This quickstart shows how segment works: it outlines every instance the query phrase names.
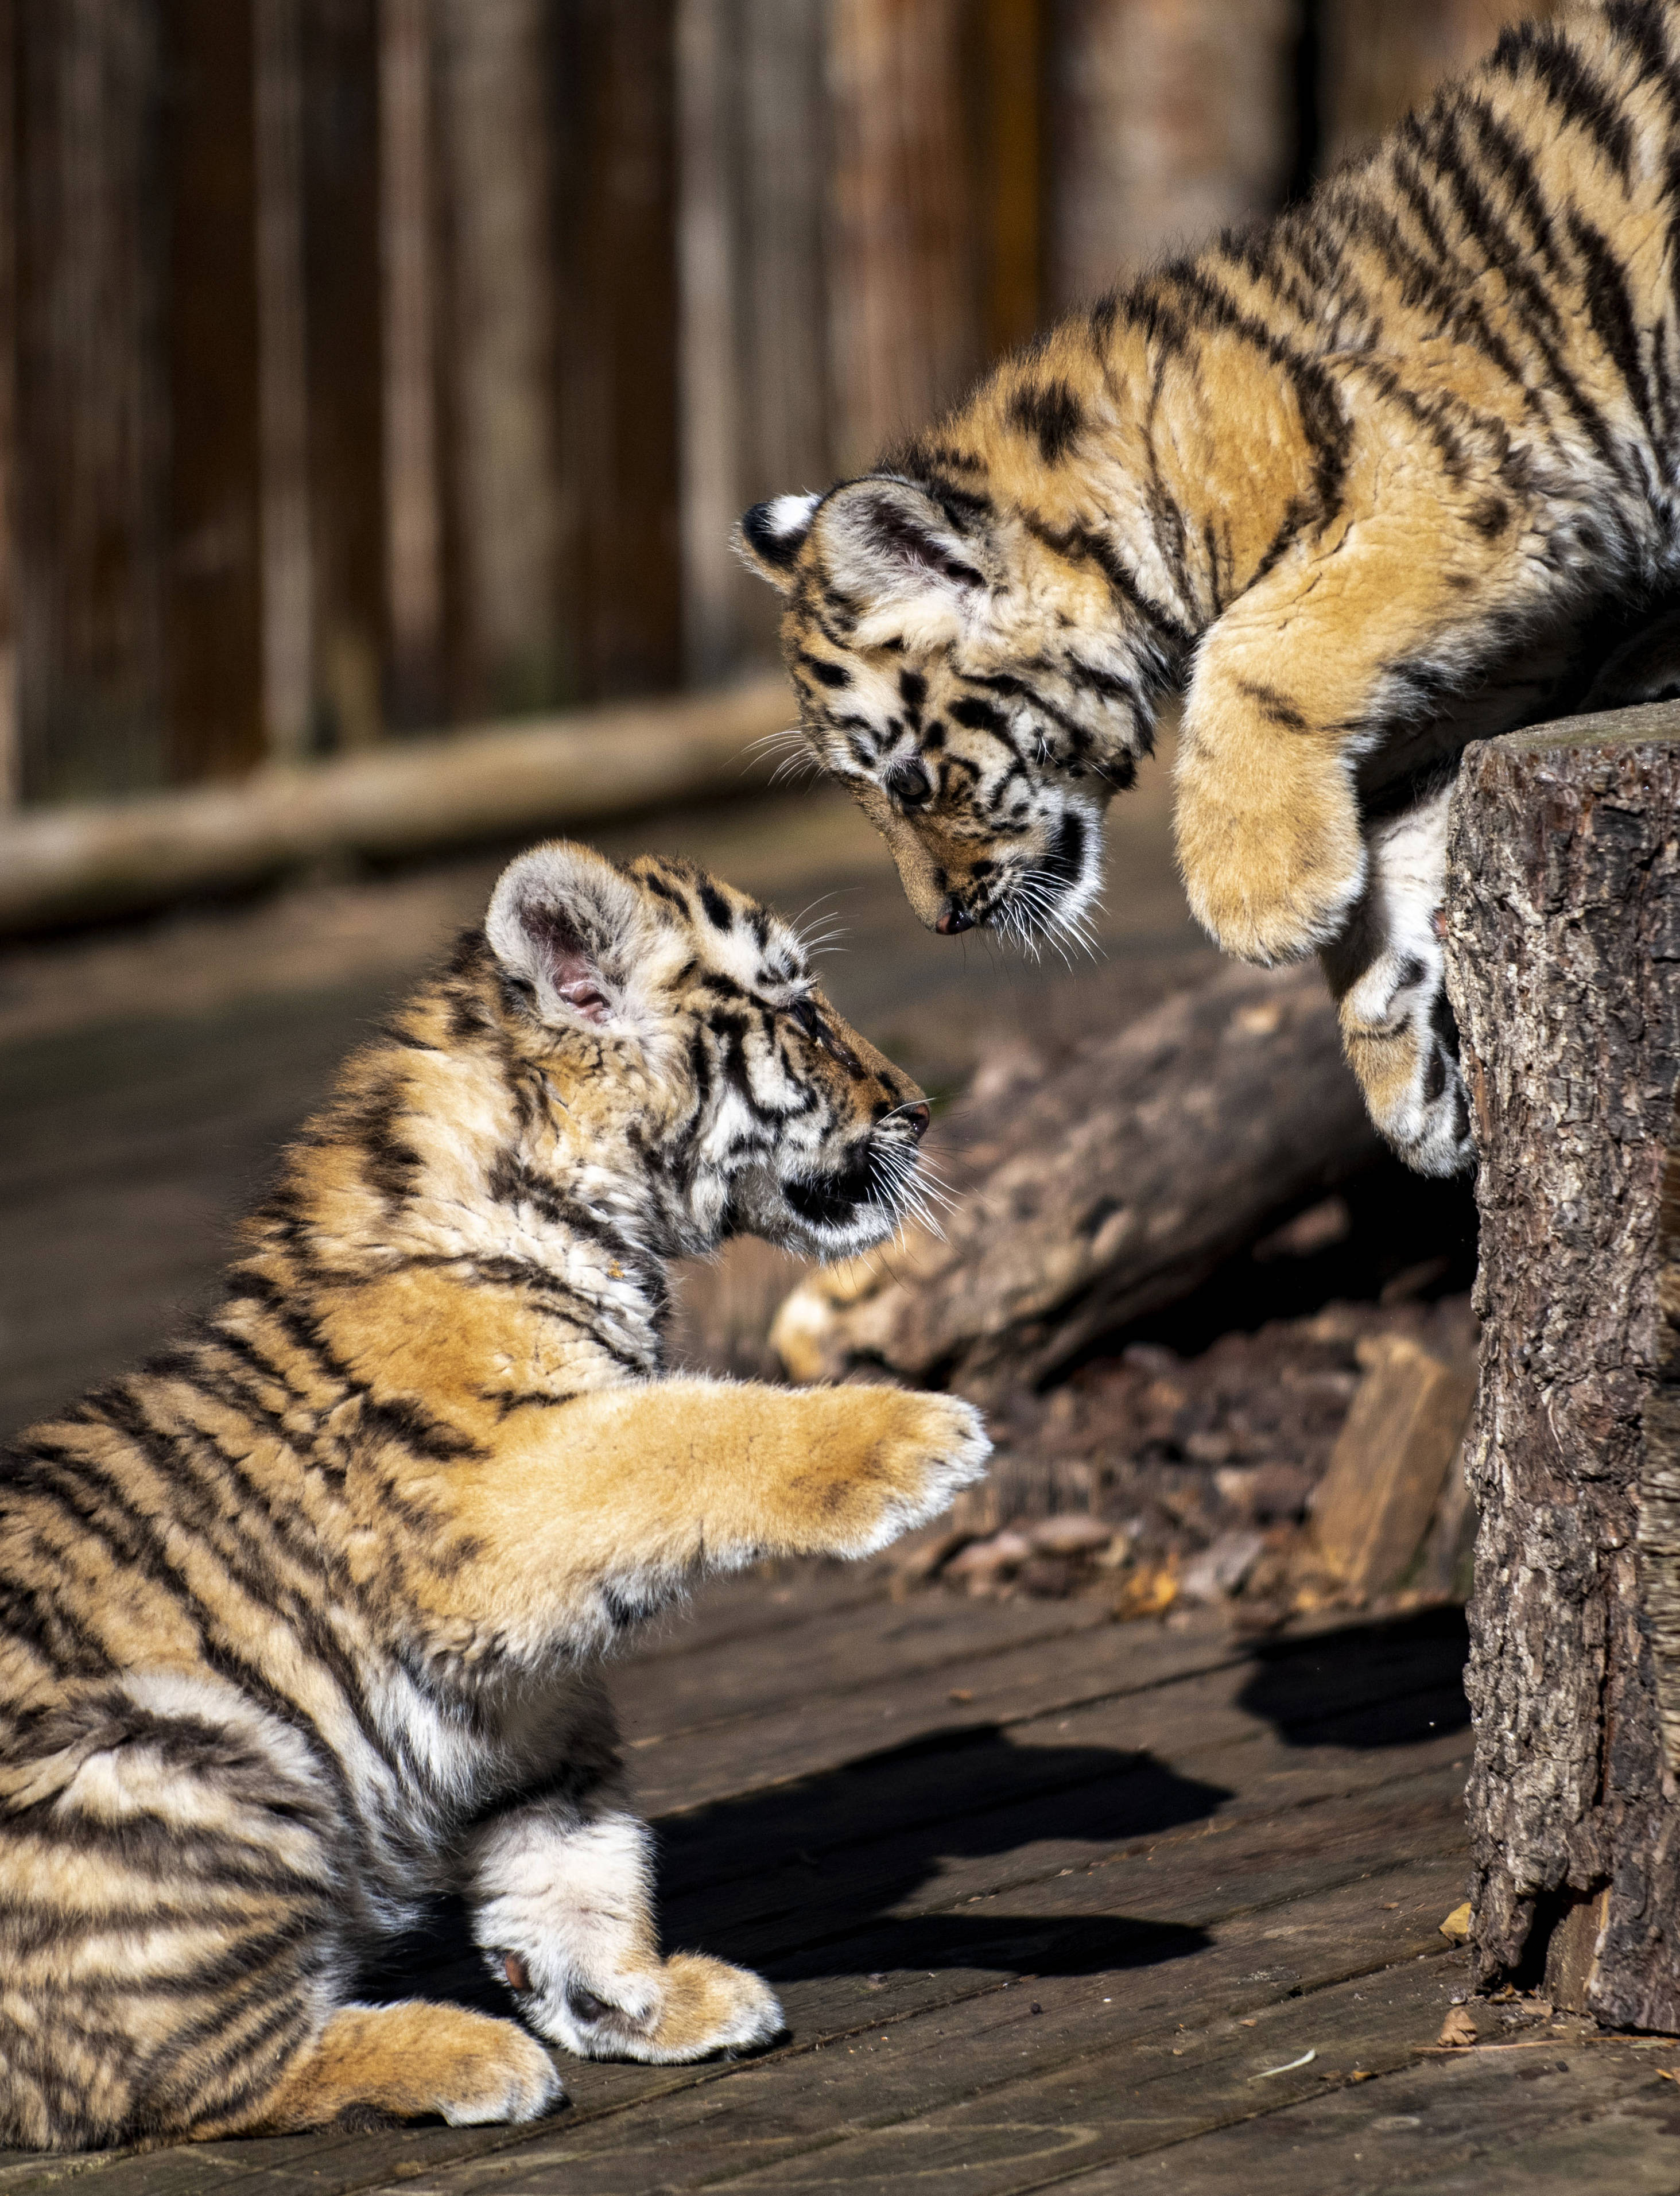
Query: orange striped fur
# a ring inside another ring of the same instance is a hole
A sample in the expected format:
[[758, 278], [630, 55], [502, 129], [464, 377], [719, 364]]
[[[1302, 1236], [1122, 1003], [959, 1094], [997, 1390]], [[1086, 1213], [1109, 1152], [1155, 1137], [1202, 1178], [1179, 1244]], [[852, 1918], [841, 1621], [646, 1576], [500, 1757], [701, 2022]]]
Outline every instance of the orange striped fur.
[[[549, 846], [517, 861], [450, 962], [344, 1069], [334, 1101], [290, 1150], [219, 1305], [156, 1362], [31, 1430], [0, 1463], [0, 2142], [61, 2149], [290, 2128], [371, 2113], [478, 2122], [540, 2116], [563, 2095], [550, 2049], [670, 2061], [766, 2041], [782, 2016], [759, 1978], [701, 1955], [661, 1956], [654, 1927], [648, 1835], [627, 1807], [598, 1661], [619, 1637], [701, 1574], [785, 1552], [864, 1553], [939, 1510], [980, 1468], [987, 1444], [968, 1406], [880, 1387], [799, 1391], [664, 1376], [660, 1357], [667, 1263], [748, 1230], [820, 1257], [880, 1241], [913, 1204], [921, 1097], [812, 987], [799, 938], [769, 911], [684, 864], [648, 859], [619, 869], [580, 847]], [[525, 2025], [441, 2004], [357, 2005], [358, 1961], [442, 1891], [464, 1895], [489, 1971], [511, 1984]]]
[[[916, 914], [945, 932], [989, 922], [1026, 942], [1076, 935], [1100, 882], [1101, 816], [1148, 749], [1163, 696], [1184, 689], [1175, 829], [1192, 907], [1225, 949], [1261, 962], [1322, 951], [1373, 1118], [1413, 1164], [1449, 1173], [1470, 1156], [1435, 917], [1442, 893], [1445, 790], [1464, 741], [1581, 705], [1589, 671], [1680, 575], [1680, 10], [1661, 0], [1614, 0], [1563, 25], [1510, 31], [1489, 59], [1296, 209], [1133, 281], [1004, 362], [950, 415], [825, 494], [788, 494], [746, 514], [740, 546], [785, 595], [784, 645], [811, 753], [852, 791], [886, 838]], [[1671, 624], [1597, 688], [1596, 704], [1669, 691], [1678, 660]]]

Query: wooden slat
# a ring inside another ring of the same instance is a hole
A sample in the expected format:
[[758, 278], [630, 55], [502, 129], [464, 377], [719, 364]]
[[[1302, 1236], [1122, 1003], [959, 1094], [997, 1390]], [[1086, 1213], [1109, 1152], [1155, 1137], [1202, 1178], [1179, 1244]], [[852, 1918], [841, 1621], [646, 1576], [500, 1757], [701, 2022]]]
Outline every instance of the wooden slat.
[[17, 319], [18, 134], [16, 125], [18, 0], [0, 0], [0, 811], [14, 805], [20, 790], [21, 768], [17, 711], [15, 567], [16, 407]]
[[1061, 309], [1094, 297], [1166, 250], [1195, 245], [1220, 227], [1271, 210], [1290, 179], [1296, 157], [1291, 79], [1300, 23], [1288, 0], [1066, 0], [1055, 11], [1056, 31], [1049, 59], [1049, 263], [1046, 273], [1052, 303]]
[[[1172, 2196], [1312, 2196], [1356, 2187], [1401, 2188], [1421, 2196], [1532, 2196], [1614, 2188], [1619, 2196], [1670, 2196], [1677, 2185], [1673, 2084], [1659, 2073], [1676, 2056], [1671, 2046], [1654, 2054], [1631, 2038], [1594, 2039], [1526, 2030], [1512, 2033], [1526, 2048], [1514, 2052], [1471, 2052], [1397, 2066], [1371, 2084], [1328, 2086], [1257, 2120], [1241, 2121], [1176, 2146], [1171, 2154]], [[1080, 2196], [1134, 2196], [1138, 2177], [1134, 2167], [1099, 2173], [1073, 2184]]]
[[1421, 0], [1400, 9], [1384, 0], [1325, 0], [1319, 10], [1321, 166], [1331, 166], [1367, 150], [1380, 135], [1429, 95], [1444, 78], [1482, 57], [1506, 24], [1526, 20], [1544, 20], [1562, 11], [1563, 0]]
[[384, 728], [386, 569], [379, 118], [379, 11], [376, 0], [302, 0], [301, 75], [303, 90], [301, 157], [302, 230], [310, 549], [311, 747], [328, 751], [355, 750], [376, 743]]
[[567, 0], [552, 13], [559, 325], [555, 389], [569, 538], [562, 567], [576, 611], [574, 677], [580, 693], [605, 696], [648, 691], [675, 683], [681, 667], [681, 580], [676, 488], [678, 478], [675, 0]]
[[162, 712], [163, 367], [156, 335], [162, 312], [162, 205], [155, 130], [159, 90], [158, 0], [113, 9], [102, 0], [25, 0], [18, 19], [17, 459], [15, 516], [20, 792], [26, 801], [78, 798], [160, 783], [166, 773]]
[[[661, 1835], [661, 1884], [671, 1927], [697, 1942], [722, 1927], [745, 1933], [755, 1958], [781, 1957], [830, 1937], [892, 1934], [898, 1922], [1018, 1882], [1164, 1843], [1219, 1835], [1251, 1817], [1378, 1791], [1394, 1777], [1389, 1748], [1358, 1747], [1346, 1722], [1312, 1746], [1290, 1746], [1215, 1696], [1200, 1693], [1173, 1704], [1184, 1720], [1204, 1719], [1205, 1742], [1175, 1751], [1163, 1742], [1160, 1718], [1138, 1719], [1111, 1709], [1081, 1712], [961, 1747], [868, 1759], [788, 1792], [742, 1798], [692, 1818], [667, 1818]], [[1417, 1776], [1443, 1774], [1449, 1794], [1462, 1790], [1469, 1748], [1463, 1729], [1446, 1728], [1410, 1749]], [[1445, 1692], [1414, 1705], [1439, 1708], [1444, 1727], [1456, 1720]], [[863, 1967], [915, 1964], [909, 1957], [860, 1961]]]
[[264, 748], [274, 760], [299, 760], [311, 748], [314, 674], [313, 588], [309, 519], [308, 365], [304, 276], [303, 0], [252, 0], [255, 79], [256, 194], [261, 499], [260, 530]]
[[690, 679], [704, 684], [724, 674], [738, 656], [739, 568], [730, 547], [730, 529], [741, 511], [742, 333], [736, 294], [741, 249], [731, 153], [738, 118], [735, 95], [740, 66], [732, 0], [678, 0], [676, 21], [678, 160], [678, 263], [680, 304], [681, 502], [684, 666]]
[[387, 702], [391, 723], [406, 730], [439, 722], [443, 693], [442, 551], [438, 447], [433, 53], [428, 0], [384, 0], [380, 9], [379, 106], [384, 457], [390, 643]]
[[710, 1803], [761, 1783], [765, 1762], [773, 1763], [777, 1782], [832, 1767], [857, 1755], [944, 1733], [986, 1727], [1067, 1709], [1100, 1696], [1138, 1692], [1202, 1669], [1244, 1660], [1219, 1625], [1210, 1624], [1191, 1633], [1134, 1637], [1130, 1627], [1106, 1627], [1087, 1633], [1076, 1656], [1060, 1638], [950, 1661], [931, 1670], [900, 1676], [840, 1699], [794, 1702], [708, 1731], [679, 1735], [632, 1754], [637, 1803], [650, 1813]]
[[168, 535], [165, 604], [165, 701], [170, 776], [176, 783], [240, 778], [264, 753], [260, 543], [261, 449], [258, 384], [255, 65], [251, 9], [217, 0], [173, 0], [164, 9], [165, 107], [162, 132], [168, 212]]
[[1107, 1609], [1094, 1599], [1058, 1603], [1021, 1599], [995, 1607], [952, 1596], [929, 1594], [901, 1605], [879, 1600], [861, 1609], [843, 1598], [831, 1613], [816, 1614], [779, 1638], [775, 1651], [742, 1653], [736, 1636], [683, 1652], [673, 1627], [672, 1651], [650, 1662], [638, 1657], [612, 1674], [613, 1693], [621, 1717], [640, 1748], [666, 1743], [680, 1732], [717, 1728], [790, 1707], [797, 1711], [873, 1686], [996, 1655], [1007, 1648], [1065, 1641], [1071, 1654], [1079, 1634], [1107, 1621]]
[[967, 17], [955, 0], [834, 0], [829, 20], [828, 78], [833, 137], [829, 239], [829, 315], [836, 468], [842, 474], [868, 467], [894, 436], [920, 426], [956, 396], [979, 364], [981, 338], [974, 278], [975, 240], [969, 190], [961, 41]]
[[[549, 708], [578, 694], [574, 635], [566, 632], [559, 589], [563, 496], [553, 403], [563, 333], [555, 325], [553, 222], [578, 218], [555, 194], [548, 32], [555, 10], [542, 0], [439, 0], [436, 66], [445, 275], [446, 493], [451, 708], [461, 715]], [[620, 278], [633, 285], [630, 261]]]
[[980, 312], [982, 347], [989, 357], [1027, 342], [1041, 322], [1042, 292], [1045, 46], [1050, 9], [1042, 0], [984, 0], [979, 22], [979, 93], [975, 147], [978, 188], [984, 202]]
[[776, 599], [734, 558], [728, 536], [748, 504], [792, 488], [820, 488], [829, 484], [829, 356], [825, 230], [830, 135], [825, 85], [828, 0], [681, 0], [678, 10], [682, 156], [679, 181], [682, 311], [683, 490], [685, 647], [690, 676], [714, 678], [745, 659], [773, 653]]

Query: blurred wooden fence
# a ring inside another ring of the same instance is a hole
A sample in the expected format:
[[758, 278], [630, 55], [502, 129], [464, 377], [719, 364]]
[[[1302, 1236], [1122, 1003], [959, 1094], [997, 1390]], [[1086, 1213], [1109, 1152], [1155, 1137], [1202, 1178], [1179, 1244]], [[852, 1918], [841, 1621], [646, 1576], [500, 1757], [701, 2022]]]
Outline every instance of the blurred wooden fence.
[[365, 748], [396, 732], [716, 679], [767, 650], [771, 604], [729, 560], [727, 528], [746, 501], [856, 467], [1054, 311], [1168, 244], [1270, 207], [1382, 125], [1517, 11], [1494, 0], [0, 0], [0, 790], [29, 804], [241, 776], [261, 761]]

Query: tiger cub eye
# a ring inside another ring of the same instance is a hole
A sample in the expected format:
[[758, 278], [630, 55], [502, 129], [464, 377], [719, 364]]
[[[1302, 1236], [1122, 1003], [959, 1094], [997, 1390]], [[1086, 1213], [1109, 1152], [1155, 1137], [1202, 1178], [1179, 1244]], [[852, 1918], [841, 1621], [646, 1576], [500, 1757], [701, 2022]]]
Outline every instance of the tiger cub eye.
[[927, 771], [919, 760], [910, 760], [895, 764], [886, 775], [886, 788], [892, 796], [907, 806], [920, 806], [930, 798], [933, 789]]

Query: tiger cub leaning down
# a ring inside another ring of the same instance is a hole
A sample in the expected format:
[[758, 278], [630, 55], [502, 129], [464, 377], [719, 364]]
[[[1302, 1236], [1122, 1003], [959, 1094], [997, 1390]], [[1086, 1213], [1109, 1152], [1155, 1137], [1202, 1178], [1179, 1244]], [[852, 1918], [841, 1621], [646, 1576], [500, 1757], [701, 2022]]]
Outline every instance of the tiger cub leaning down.
[[1616, 662], [1591, 694], [1597, 612], [1632, 612], [1680, 581], [1680, 9], [1662, 0], [1609, 0], [1556, 25], [1509, 30], [1490, 57], [1294, 210], [1138, 278], [1002, 364], [950, 414], [825, 494], [787, 494], [747, 513], [739, 546], [786, 598], [782, 638], [808, 745], [885, 834], [916, 914], [943, 933], [988, 923], [1025, 939], [1076, 933], [1099, 887], [1103, 809], [1133, 778], [1164, 693], [1186, 686], [1175, 790], [1177, 845], [1193, 911], [1226, 950], [1263, 962], [1320, 951], [1340, 1009], [1346, 1049], [1379, 1128], [1423, 1171], [1451, 1173], [1472, 1157], [1437, 920], [1444, 894], [1446, 792], [1464, 742], [1541, 718], [1672, 691], [1676, 628]]
[[[745, 1231], [827, 1258], [885, 1239], [906, 1205], [928, 1111], [917, 1088], [840, 1019], [811, 981], [799, 939], [768, 910], [684, 863], [647, 858], [624, 867], [561, 843], [516, 860], [450, 962], [344, 1069], [334, 1101], [290, 1149], [219, 1306], [162, 1358], [30, 1431], [0, 1465], [0, 2142], [56, 2149], [299, 2128], [369, 2112], [475, 2123], [539, 2117], [563, 2094], [542, 2037], [579, 2054], [676, 2062], [772, 2038], [782, 2018], [761, 1979], [712, 1958], [657, 1950], [646, 1829], [626, 1808], [611, 1714], [593, 1667], [603, 1650], [696, 1575], [780, 1552], [861, 1556], [937, 1512], [980, 1472], [989, 1445], [970, 1406], [881, 1387], [803, 1391], [660, 1375], [667, 1263]], [[464, 1894], [488, 1968], [510, 1981], [528, 2026], [440, 2003], [355, 2004], [356, 1956], [443, 1888]]]

